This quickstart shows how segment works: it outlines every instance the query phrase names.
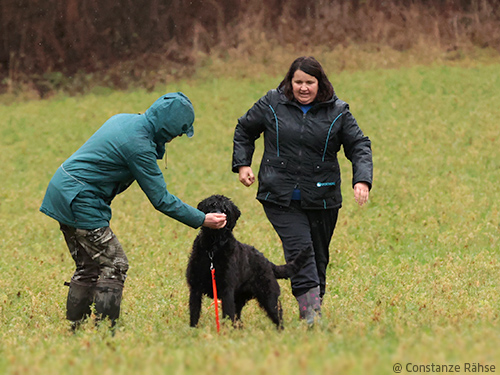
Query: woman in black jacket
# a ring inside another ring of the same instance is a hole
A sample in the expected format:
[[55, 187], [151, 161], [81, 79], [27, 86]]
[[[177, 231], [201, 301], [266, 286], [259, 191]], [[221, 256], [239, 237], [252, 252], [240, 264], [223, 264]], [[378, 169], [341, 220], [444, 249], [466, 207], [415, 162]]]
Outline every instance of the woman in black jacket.
[[312, 57], [300, 57], [292, 63], [288, 72], [278, 88], [270, 91], [256, 102], [250, 110], [239, 119], [235, 130], [232, 171], [239, 174], [239, 181], [248, 187], [256, 181], [251, 166], [256, 140], [264, 132], [264, 151], [258, 176], [259, 184], [257, 198], [263, 205], [266, 215], [281, 239], [286, 261], [292, 260], [302, 249], [311, 245], [315, 252], [300, 272], [291, 279], [292, 291], [299, 304], [300, 318], [311, 324], [321, 316], [321, 301], [325, 293], [326, 271], [329, 260], [329, 247], [342, 201], [340, 185], [341, 180], [337, 155], [342, 145], [346, 156], [352, 163], [354, 196], [359, 206], [367, 202], [372, 184], [373, 172], [371, 142], [363, 133], [349, 110], [349, 105], [338, 98], [320, 63]]

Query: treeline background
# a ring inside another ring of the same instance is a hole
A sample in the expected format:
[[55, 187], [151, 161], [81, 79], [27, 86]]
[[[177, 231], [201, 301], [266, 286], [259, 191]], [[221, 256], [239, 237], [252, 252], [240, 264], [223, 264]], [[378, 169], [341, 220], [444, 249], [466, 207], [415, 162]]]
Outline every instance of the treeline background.
[[62, 88], [70, 80], [80, 79], [83, 88], [86, 80], [100, 79], [108, 86], [123, 88], [134, 82], [153, 87], [157, 79], [153, 72], [160, 68], [174, 76], [190, 74], [202, 58], [212, 55], [222, 56], [230, 50], [245, 55], [256, 53], [262, 44], [286, 46], [297, 49], [316, 46], [331, 48], [340, 45], [365, 44], [385, 46], [400, 52], [427, 45], [449, 51], [464, 48], [489, 48], [500, 52], [500, 2], [496, 0], [322, 0], [313, 1], [293, 0], [140, 0], [116, 0], [112, 1], [90, 0], [0, 0], [0, 91], [11, 91], [23, 85], [31, 85], [43, 95], [46, 91]]

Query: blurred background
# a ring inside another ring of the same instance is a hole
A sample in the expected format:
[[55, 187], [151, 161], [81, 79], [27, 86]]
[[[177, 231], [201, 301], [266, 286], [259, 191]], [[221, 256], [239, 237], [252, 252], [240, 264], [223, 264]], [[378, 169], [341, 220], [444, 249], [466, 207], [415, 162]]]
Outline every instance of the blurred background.
[[142, 0], [138, 1], [126, 0], [105, 1], [93, 0], [0, 0], [0, 93], [13, 93], [27, 90], [40, 98], [62, 89], [71, 94], [84, 92], [98, 81], [99, 85], [115, 89], [124, 89], [137, 86], [152, 90], [156, 85], [192, 75], [198, 67], [213, 59], [244, 58], [257, 57], [263, 64], [277, 52], [275, 47], [280, 46], [293, 53], [318, 48], [325, 50], [356, 45], [382, 47], [402, 52], [418, 48], [422, 55], [429, 49], [455, 53], [449, 58], [459, 58], [461, 52], [480, 48], [500, 52], [500, 6], [498, 0], [322, 0], [313, 1], [293, 0]]

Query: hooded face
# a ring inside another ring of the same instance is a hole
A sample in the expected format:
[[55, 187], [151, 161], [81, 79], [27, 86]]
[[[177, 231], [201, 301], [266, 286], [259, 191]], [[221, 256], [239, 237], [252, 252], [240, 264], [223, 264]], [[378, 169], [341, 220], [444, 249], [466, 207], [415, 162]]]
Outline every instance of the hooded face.
[[193, 106], [188, 98], [181, 92], [175, 93], [168, 93], [157, 99], [145, 113], [146, 119], [153, 125], [154, 131], [154, 141], [158, 146], [162, 146], [176, 137], [185, 134], [189, 137], [192, 137], [194, 133], [193, 123], [195, 118]]

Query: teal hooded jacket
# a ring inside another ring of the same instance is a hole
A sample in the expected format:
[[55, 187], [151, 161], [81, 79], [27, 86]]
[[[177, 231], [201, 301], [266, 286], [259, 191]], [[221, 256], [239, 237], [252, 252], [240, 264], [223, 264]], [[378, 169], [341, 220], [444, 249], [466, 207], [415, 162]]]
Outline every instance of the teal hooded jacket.
[[181, 92], [163, 95], [143, 114], [117, 114], [108, 120], [70, 157], [59, 167], [49, 183], [40, 211], [63, 224], [82, 229], [92, 229], [108, 226], [112, 215], [110, 205], [115, 196], [125, 190], [136, 180], [155, 208], [166, 215], [194, 228], [201, 226], [206, 218], [204, 213], [184, 203], [177, 197], [169, 193], [162, 173], [156, 160], [163, 158], [165, 151], [165, 143], [182, 134], [193, 135], [194, 110], [190, 100]]

